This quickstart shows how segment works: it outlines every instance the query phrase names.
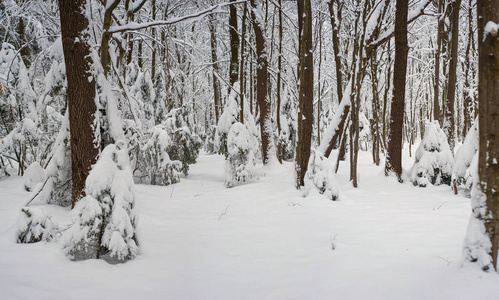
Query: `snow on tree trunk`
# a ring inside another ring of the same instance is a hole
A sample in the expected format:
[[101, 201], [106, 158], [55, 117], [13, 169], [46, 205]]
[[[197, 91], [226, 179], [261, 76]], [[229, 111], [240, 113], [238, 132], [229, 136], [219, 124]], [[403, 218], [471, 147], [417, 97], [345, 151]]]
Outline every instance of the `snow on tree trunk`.
[[135, 204], [134, 185], [125, 143], [121, 141], [116, 144], [110, 144], [102, 152], [97, 162], [93, 167], [86, 181], [85, 192], [86, 196], [79, 201], [73, 210], [75, 214], [74, 224], [64, 234], [64, 248], [69, 257], [74, 260], [79, 260], [93, 258], [102, 258], [110, 262], [122, 262], [134, 258], [138, 250], [136, 232], [136, 217], [134, 209]]
[[448, 144], [446, 135], [440, 127], [438, 121], [433, 121], [427, 128], [423, 139], [416, 152], [414, 164], [411, 173], [411, 180], [415, 186], [425, 187], [429, 184], [437, 185], [444, 184], [450, 185], [454, 163], [453, 155]]
[[235, 122], [230, 128], [227, 138], [227, 152], [225, 168], [226, 173], [225, 186], [228, 187], [233, 187], [239, 182], [245, 182], [246, 179], [251, 177], [254, 164], [254, 146], [249, 132], [245, 125], [239, 122]]

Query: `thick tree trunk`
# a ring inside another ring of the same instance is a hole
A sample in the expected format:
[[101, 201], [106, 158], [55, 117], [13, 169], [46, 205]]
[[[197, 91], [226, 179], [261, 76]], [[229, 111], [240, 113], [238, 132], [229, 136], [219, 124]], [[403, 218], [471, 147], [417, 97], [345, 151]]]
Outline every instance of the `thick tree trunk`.
[[256, 46], [257, 64], [256, 96], [259, 110], [260, 112], [260, 124], [262, 144], [262, 158], [263, 164], [268, 164], [269, 152], [271, 145], [271, 134], [270, 105], [267, 94], [268, 74], [268, 63], [265, 42], [265, 38], [263, 34], [263, 30], [264, 24], [259, 23], [263, 21], [255, 14], [256, 6], [255, 0], [251, 0], [250, 3], [252, 7], [251, 11], [252, 23], [255, 35]]
[[234, 83], [238, 81], [238, 69], [239, 63], [238, 65], [239, 40], [238, 29], [237, 10], [235, 5], [231, 5], [229, 8], [229, 26], [230, 42], [231, 52], [229, 76], [230, 76], [230, 82], [229, 93], [234, 84]]
[[394, 85], [390, 116], [387, 158], [385, 168], [385, 174], [395, 173], [400, 181], [402, 173], [402, 152], [404, 105], [405, 97], [405, 91], [407, 64], [408, 47], [407, 36], [408, 0], [396, 0], [395, 32], [395, 52], [394, 75]]
[[451, 45], [449, 69], [448, 86], [444, 116], [445, 120], [443, 126], [444, 132], [446, 133], [451, 151], [453, 151], [455, 146], [455, 129], [454, 114], [456, 82], [457, 78], [456, 73], [457, 69], [458, 57], [459, 12], [460, 10], [461, 0], [455, 0], [451, 5]]
[[[472, 200], [474, 210], [473, 215], [485, 228], [485, 238], [481, 240], [481, 248], [486, 251], [492, 260], [491, 262], [483, 261], [483, 257], [467, 257], [473, 261], [479, 260], [484, 270], [492, 268], [497, 269], [499, 242], [499, 139], [498, 131], [499, 123], [499, 33], [496, 28], [491, 32], [486, 32], [483, 28], [499, 20], [499, 0], [484, 0], [477, 3], [478, 28], [479, 76], [478, 94], [479, 102], [479, 155], [478, 168], [480, 193], [475, 193]], [[476, 253], [470, 253], [471, 256]]]
[[298, 124], [298, 138], [295, 161], [295, 165], [297, 182], [297, 187], [304, 186], [304, 177], [307, 170], [311, 149], [311, 139], [313, 127], [313, 91], [314, 87], [313, 80], [312, 26], [312, 12], [310, 0], [299, 0], [298, 10], [298, 14], [303, 16], [302, 21], [302, 33], [299, 38], [301, 41], [300, 45], [299, 76], [299, 101]]
[[439, 93], [440, 77], [440, 58], [442, 41], [442, 37], [444, 33], [444, 22], [445, 20], [443, 15], [445, 6], [444, 1], [446, 0], [439, 0], [438, 5], [438, 11], [439, 15], [438, 16], [437, 47], [435, 51], [435, 65], [434, 82], [433, 115], [434, 120], [439, 121], [440, 119]]
[[216, 31], [216, 26], [214, 18], [210, 15], [210, 42], [211, 48], [212, 70], [212, 81], [214, 96], [215, 116], [215, 120], [218, 125], [219, 115], [222, 108], [221, 105], [221, 99], [220, 84], [217, 76], [218, 72], [217, 52]]
[[93, 144], [96, 137], [92, 126], [94, 122], [94, 115], [96, 111], [95, 96], [95, 80], [89, 80], [90, 64], [90, 47], [86, 42], [88, 37], [82, 35], [89, 23], [88, 20], [84, 14], [86, 2], [85, 0], [78, 1], [59, 1], [62, 39], [63, 48], [66, 66], [67, 80], [67, 98], [69, 114], [71, 145], [72, 191], [72, 203], [73, 207], [82, 195], [86, 179], [92, 166], [96, 161], [98, 153], [98, 146]]

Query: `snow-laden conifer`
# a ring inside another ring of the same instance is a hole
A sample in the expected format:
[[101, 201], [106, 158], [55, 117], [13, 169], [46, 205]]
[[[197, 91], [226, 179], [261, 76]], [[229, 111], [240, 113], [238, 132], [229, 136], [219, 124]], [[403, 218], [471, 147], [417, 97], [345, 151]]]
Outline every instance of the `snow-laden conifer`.
[[473, 183], [473, 174], [475, 174], [475, 169], [477, 169], [478, 157], [478, 148], [479, 144], [478, 135], [478, 121], [477, 119], [470, 129], [462, 145], [458, 149], [456, 153], [455, 162], [453, 169], [453, 179], [456, 188], [462, 188], [466, 191], [470, 191]]
[[116, 144], [110, 144], [102, 152], [98, 160], [87, 177], [85, 189], [85, 197], [78, 201], [74, 209], [74, 225], [64, 233], [64, 249], [71, 259], [78, 260], [92, 258], [103, 258], [109, 261], [124, 261], [134, 258], [137, 254], [138, 249], [135, 229], [136, 227], [135, 200], [133, 179], [131, 173], [128, 155], [125, 142], [121, 141]]
[[426, 128], [424, 137], [415, 154], [415, 161], [411, 173], [411, 180], [415, 186], [425, 187], [429, 184], [437, 185], [444, 184], [450, 185], [451, 181], [452, 171], [454, 164], [453, 155], [448, 144], [446, 135], [440, 127], [438, 121], [433, 121]]
[[339, 196], [339, 187], [335, 177], [335, 167], [333, 163], [316, 149], [312, 149], [308, 165], [307, 171], [304, 178], [306, 196], [312, 190], [317, 190], [321, 194], [332, 200], [337, 200]]
[[43, 207], [25, 207], [21, 209], [20, 215], [17, 222], [17, 230], [16, 235], [17, 243], [34, 243], [42, 241], [46, 241], [52, 238], [54, 230], [57, 229], [57, 224], [47, 213]]
[[226, 173], [225, 184], [228, 187], [233, 187], [239, 182], [245, 182], [247, 178], [251, 178], [254, 164], [254, 150], [255, 146], [253, 143], [249, 132], [245, 125], [239, 122], [235, 122], [230, 128], [227, 137], [227, 149], [225, 169]]

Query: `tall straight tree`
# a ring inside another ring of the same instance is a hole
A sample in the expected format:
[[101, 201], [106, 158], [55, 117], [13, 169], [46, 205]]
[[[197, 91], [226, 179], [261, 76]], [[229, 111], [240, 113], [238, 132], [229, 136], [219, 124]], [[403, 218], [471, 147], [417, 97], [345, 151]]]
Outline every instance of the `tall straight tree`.
[[269, 159], [269, 151], [271, 148], [271, 136], [272, 136], [270, 105], [267, 93], [268, 87], [268, 64], [267, 53], [265, 43], [265, 37], [263, 31], [265, 27], [265, 21], [262, 15], [257, 11], [262, 11], [260, 6], [264, 4], [260, 2], [257, 7], [256, 0], [250, 0], [252, 25], [255, 35], [257, 67], [256, 94], [257, 102], [260, 113], [260, 124], [262, 144], [262, 158], [263, 164], [267, 164]]
[[65, 59], [67, 78], [67, 102], [69, 114], [71, 154], [72, 182], [72, 207], [79, 200], [82, 194], [86, 179], [92, 166], [96, 161], [98, 153], [98, 147], [94, 144], [94, 140], [97, 140], [93, 129], [94, 117], [96, 111], [95, 96], [95, 80], [89, 80], [90, 69], [91, 63], [90, 58], [90, 47], [88, 43], [88, 36], [84, 33], [88, 26], [89, 22], [85, 15], [86, 0], [77, 0], [73, 1], [59, 1], [61, 29], [63, 49]]
[[461, 0], [454, 0], [451, 5], [451, 31], [450, 54], [451, 54], [449, 66], [446, 103], [445, 107], [443, 128], [448, 138], [448, 143], [452, 151], [455, 146], [454, 114], [456, 83], [457, 77], [458, 51], [459, 22], [459, 15], [461, 3]]
[[230, 44], [231, 49], [230, 68], [229, 74], [230, 76], [230, 82], [229, 93], [232, 87], [233, 87], [234, 83], [238, 81], [238, 57], [239, 43], [238, 26], [237, 13], [237, 9], [235, 5], [229, 5], [229, 22]]
[[499, 21], [499, 0], [478, 0], [477, 5], [478, 39], [478, 53], [479, 75], [478, 90], [479, 112], [479, 143], [478, 166], [478, 181], [474, 184], [472, 194], [472, 205], [473, 213], [470, 222], [465, 243], [464, 260], [478, 263], [483, 270], [497, 270], [499, 243], [499, 137], [497, 129], [499, 125], [499, 27], [495, 22]]
[[295, 165], [297, 177], [297, 187], [304, 185], [304, 178], [307, 168], [311, 150], [311, 139], [313, 127], [313, 91], [314, 87], [313, 80], [312, 20], [311, 0], [298, 0], [298, 14], [304, 17], [300, 19], [302, 23], [299, 38], [300, 39], [299, 64], [299, 101], [298, 124], [298, 139], [295, 160]]
[[409, 0], [396, 0], [395, 30], [395, 56], [393, 82], [393, 95], [391, 105], [387, 152], [387, 158], [385, 166], [385, 174], [395, 173], [400, 181], [402, 172], [402, 157], [403, 125], [406, 78], [408, 49], [407, 34], [408, 4]]

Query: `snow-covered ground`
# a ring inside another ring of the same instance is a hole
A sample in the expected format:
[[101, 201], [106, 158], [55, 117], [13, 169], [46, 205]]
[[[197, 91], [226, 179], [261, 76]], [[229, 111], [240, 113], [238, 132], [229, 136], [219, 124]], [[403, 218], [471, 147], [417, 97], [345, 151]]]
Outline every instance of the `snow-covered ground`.
[[[460, 265], [461, 249], [470, 213], [469, 199], [454, 195], [448, 186], [420, 188], [413, 187], [411, 183], [399, 184], [394, 177], [384, 178], [383, 169], [372, 164], [370, 153], [363, 152], [359, 160], [360, 188], [354, 189], [349, 182], [348, 163], [342, 163], [338, 180], [341, 186], [341, 201], [332, 202], [317, 194], [304, 198], [295, 188], [292, 163], [258, 168], [258, 177], [245, 184], [229, 189], [224, 187], [224, 161], [222, 156], [201, 155], [197, 164], [191, 166], [190, 175], [177, 184], [165, 187], [136, 185], [136, 194], [139, 217], [138, 229], [140, 253], [136, 260], [113, 266], [101, 260], [71, 262], [64, 256], [60, 243], [16, 244], [14, 234], [19, 211], [30, 195], [23, 190], [23, 178], [13, 177], [0, 180], [0, 299], [474, 299], [499, 297], [499, 276]], [[48, 207], [60, 225], [70, 222], [68, 210], [57, 207]], [[405, 156], [405, 167], [409, 170], [414, 160]]]

